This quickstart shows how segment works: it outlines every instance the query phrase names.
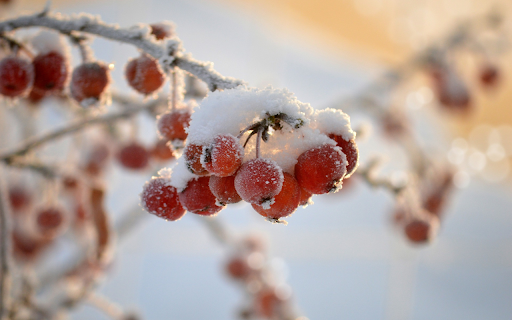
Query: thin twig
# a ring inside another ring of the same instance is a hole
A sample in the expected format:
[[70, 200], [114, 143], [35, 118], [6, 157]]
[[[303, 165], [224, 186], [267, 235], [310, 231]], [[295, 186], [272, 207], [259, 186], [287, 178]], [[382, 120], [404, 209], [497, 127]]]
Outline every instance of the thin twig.
[[9, 164], [15, 158], [24, 155], [30, 151], [45, 144], [65, 136], [82, 130], [92, 125], [108, 123], [122, 119], [127, 118], [144, 110], [148, 110], [155, 107], [161, 101], [157, 100], [141, 107], [129, 108], [120, 112], [107, 115], [100, 117], [91, 116], [81, 121], [53, 131], [46, 134], [29, 139], [19, 147], [4, 153], [0, 154], [0, 160]]
[[9, 249], [10, 247], [8, 221], [9, 215], [9, 208], [7, 201], [3, 166], [0, 164], [0, 319], [4, 319], [4, 315], [7, 314], [7, 306], [9, 295], [9, 284], [10, 280], [9, 263]]

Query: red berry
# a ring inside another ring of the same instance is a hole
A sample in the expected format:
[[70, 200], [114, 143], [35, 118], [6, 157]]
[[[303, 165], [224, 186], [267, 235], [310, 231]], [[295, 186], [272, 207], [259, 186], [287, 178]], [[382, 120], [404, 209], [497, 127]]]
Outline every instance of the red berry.
[[437, 230], [438, 224], [438, 218], [432, 215], [430, 220], [419, 219], [415, 219], [411, 221], [406, 224], [404, 229], [406, 237], [412, 242], [415, 243], [420, 244], [428, 242], [433, 238]]
[[145, 169], [149, 163], [149, 153], [145, 147], [140, 144], [136, 142], [132, 142], [127, 145], [123, 146], [120, 150], [117, 156], [118, 160], [122, 166], [128, 169], [137, 170]]
[[236, 190], [243, 200], [253, 204], [266, 205], [271, 203], [273, 199], [282, 189], [284, 177], [282, 169], [278, 166], [276, 162], [269, 159], [257, 158], [245, 162], [240, 168], [235, 177], [235, 186]]
[[23, 94], [31, 87], [34, 80], [34, 72], [33, 67], [28, 60], [13, 56], [4, 58], [0, 62], [0, 94], [9, 97], [15, 97]]
[[16, 259], [21, 260], [28, 261], [33, 260], [38, 257], [38, 255], [41, 251], [48, 243], [48, 241], [44, 239], [23, 233], [17, 229], [14, 229], [12, 233], [12, 247], [13, 255]]
[[79, 181], [75, 176], [67, 175], [63, 177], [62, 181], [62, 185], [65, 190], [70, 190], [68, 191], [76, 190], [79, 184]]
[[306, 151], [300, 155], [295, 166], [295, 176], [300, 186], [307, 191], [313, 194], [322, 194], [337, 191], [341, 186], [341, 182], [346, 172], [345, 158], [339, 147], [328, 144], [323, 145]]
[[482, 67], [480, 71], [479, 78], [481, 85], [488, 88], [493, 87], [497, 85], [500, 79], [500, 74], [499, 69], [495, 66], [491, 64], [487, 64]]
[[168, 24], [160, 23], [150, 24], [151, 32], [151, 34], [154, 35], [157, 40], [162, 40], [162, 39], [170, 37], [172, 34], [172, 26]]
[[247, 278], [251, 273], [251, 269], [246, 260], [240, 257], [232, 257], [228, 262], [226, 266], [226, 271], [228, 275], [232, 278], [236, 280], [243, 280]]
[[179, 199], [185, 209], [190, 212], [202, 215], [212, 215], [223, 209], [223, 207], [216, 204], [216, 199], [210, 190], [209, 185], [209, 181], [210, 177], [199, 177], [188, 181], [186, 188], [183, 191], [179, 193]]
[[50, 206], [49, 207], [41, 208], [36, 212], [36, 222], [37, 228], [43, 237], [47, 238], [51, 238], [57, 234], [62, 228], [64, 224], [65, 220], [65, 216], [63, 208]]
[[53, 51], [46, 53], [37, 55], [32, 62], [35, 76], [33, 86], [34, 86], [33, 90], [45, 92], [58, 91], [62, 90], [68, 77], [68, 65], [64, 56], [58, 52]]
[[150, 151], [151, 157], [156, 160], [159, 161], [166, 161], [170, 160], [174, 158], [174, 156], [173, 152], [171, 148], [168, 144], [166, 140], [158, 140]]
[[220, 177], [212, 175], [210, 176], [209, 185], [211, 191], [217, 199], [219, 203], [224, 204], [229, 204], [236, 203], [242, 200], [240, 196], [236, 191], [234, 183], [235, 177], [236, 176]]
[[195, 144], [188, 144], [184, 150], [184, 156], [186, 163], [186, 165], [190, 172], [200, 176], [209, 175], [209, 172], [202, 166], [201, 159], [203, 151], [203, 146]]
[[210, 146], [204, 149], [203, 162], [204, 168], [214, 175], [221, 177], [225, 177], [233, 175], [241, 165], [244, 155], [244, 150], [237, 138], [228, 134], [218, 135]]
[[147, 212], [170, 221], [174, 221], [180, 219], [185, 214], [185, 210], [179, 201], [179, 197], [176, 188], [170, 185], [170, 180], [159, 176], [158, 178], [153, 178], [145, 184], [141, 196], [141, 205]]
[[147, 55], [141, 55], [140, 57], [130, 60], [126, 66], [125, 72], [125, 76], [130, 86], [140, 93], [148, 95], [161, 88], [165, 80], [165, 77], [157, 61], [153, 58]]
[[264, 208], [263, 206], [252, 204], [252, 207], [261, 215], [268, 218], [277, 219], [287, 216], [291, 214], [298, 208], [301, 196], [301, 189], [298, 184], [295, 178], [291, 174], [284, 172], [284, 179], [281, 191], [274, 198], [274, 203], [270, 205], [270, 208]]
[[108, 145], [104, 143], [98, 142], [93, 145], [92, 148], [87, 155], [84, 167], [84, 169], [89, 175], [95, 176], [101, 173], [108, 162], [111, 154], [111, 151]]
[[30, 206], [32, 202], [32, 193], [27, 189], [29, 188], [19, 185], [15, 185], [10, 187], [8, 192], [11, 208], [14, 212], [18, 212], [22, 211]]
[[346, 173], [344, 179], [349, 178], [357, 168], [359, 160], [359, 151], [357, 145], [353, 139], [345, 140], [342, 136], [333, 134], [329, 134], [329, 138], [334, 140], [337, 146], [341, 148], [346, 157], [347, 161]]
[[300, 190], [300, 198], [299, 205], [302, 206], [306, 206], [310, 203], [310, 199], [311, 199], [313, 194], [307, 191], [301, 187]]
[[168, 112], [160, 115], [157, 119], [157, 127], [160, 135], [164, 138], [171, 141], [174, 140], [185, 140], [187, 137], [187, 133], [185, 129], [189, 127], [190, 119], [191, 115], [189, 109], [180, 109], [174, 111]]
[[70, 90], [72, 95], [75, 100], [81, 103], [86, 100], [84, 103], [88, 106], [93, 104], [100, 100], [102, 95], [105, 91], [110, 81], [109, 70], [105, 64], [100, 62], [91, 62], [87, 63], [84, 63], [75, 68], [72, 74], [70, 86]]
[[261, 317], [269, 319], [275, 319], [279, 312], [282, 305], [284, 301], [278, 296], [273, 288], [269, 288], [263, 290], [256, 295], [255, 306], [256, 311]]
[[44, 91], [38, 90], [33, 88], [30, 92], [27, 98], [28, 100], [31, 104], [33, 106], [37, 105], [46, 95], [46, 94]]

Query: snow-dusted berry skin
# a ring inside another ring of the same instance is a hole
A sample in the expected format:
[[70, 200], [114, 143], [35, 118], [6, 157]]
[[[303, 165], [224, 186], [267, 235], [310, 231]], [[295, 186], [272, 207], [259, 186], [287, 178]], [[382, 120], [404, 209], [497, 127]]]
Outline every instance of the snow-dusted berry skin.
[[209, 173], [203, 166], [201, 162], [203, 151], [203, 146], [195, 144], [189, 144], [185, 147], [183, 156], [184, 154], [186, 165], [189, 171], [195, 174], [200, 176], [209, 175]]
[[69, 73], [67, 61], [63, 55], [55, 51], [51, 51], [47, 53], [37, 55], [32, 62], [34, 70], [34, 77], [33, 90], [39, 91], [44, 93], [56, 91], [61, 91], [64, 87]]
[[341, 181], [346, 173], [346, 158], [339, 148], [329, 144], [324, 145], [306, 151], [300, 155], [295, 166], [295, 176], [300, 186], [307, 191], [313, 194], [322, 194], [337, 191], [341, 186]]
[[253, 204], [252, 203], [252, 207], [261, 215], [268, 218], [278, 219], [284, 217], [291, 215], [298, 208], [301, 197], [301, 189], [298, 184], [296, 180], [293, 176], [288, 173], [284, 172], [284, 176], [283, 185], [281, 191], [274, 198], [274, 203], [270, 207], [266, 209], [259, 205]]
[[94, 144], [89, 152], [86, 156], [86, 160], [84, 165], [83, 170], [90, 175], [96, 176], [102, 173], [106, 166], [111, 156], [111, 151], [109, 147], [106, 143], [99, 142]]
[[238, 169], [243, 161], [244, 153], [244, 149], [240, 144], [238, 139], [229, 134], [223, 134], [217, 136], [209, 147], [205, 148], [204, 150], [202, 162], [205, 169], [211, 174], [221, 177], [225, 177], [233, 175]]
[[16, 97], [25, 93], [32, 86], [34, 79], [34, 70], [32, 64], [28, 61], [19, 57], [12, 56], [1, 59], [0, 63], [0, 94], [9, 97]]
[[209, 185], [211, 191], [217, 199], [219, 203], [224, 204], [229, 204], [236, 203], [242, 200], [240, 196], [237, 192], [234, 184], [235, 176], [221, 177], [215, 176], [210, 176]]
[[354, 173], [357, 168], [359, 164], [359, 151], [354, 139], [348, 140], [343, 139], [342, 135], [328, 134], [329, 138], [334, 140], [337, 146], [341, 148], [346, 157], [347, 161], [346, 172], [344, 179], [348, 178]]
[[117, 155], [118, 160], [122, 166], [128, 169], [136, 170], [140, 170], [144, 169], [148, 166], [149, 162], [149, 153], [147, 149], [142, 145], [137, 142], [132, 142], [127, 145], [123, 146], [120, 150]]
[[266, 206], [272, 203], [273, 199], [282, 189], [284, 177], [282, 170], [275, 161], [263, 158], [257, 158], [248, 161], [242, 164], [235, 177], [235, 188], [236, 190], [243, 200], [252, 204], [264, 205]]
[[12, 233], [12, 253], [15, 259], [20, 260], [26, 262], [35, 260], [39, 255], [44, 248], [48, 245], [49, 241], [46, 239], [29, 234], [22, 233], [20, 230], [15, 228]]
[[150, 154], [152, 158], [158, 161], [166, 161], [170, 160], [174, 158], [174, 154], [171, 148], [168, 144], [166, 140], [158, 140], [150, 151]]
[[141, 206], [149, 213], [164, 219], [172, 221], [180, 219], [186, 212], [180, 202], [177, 190], [172, 186], [170, 184], [168, 179], [161, 177], [154, 177], [144, 185], [141, 197]]
[[209, 181], [210, 177], [199, 177], [188, 181], [186, 188], [183, 191], [179, 193], [179, 199], [185, 209], [190, 212], [201, 215], [213, 215], [223, 209], [223, 207], [216, 205], [216, 199], [210, 190], [209, 185]]
[[273, 319], [280, 314], [280, 310], [285, 300], [281, 299], [276, 293], [274, 288], [267, 288], [260, 291], [255, 297], [254, 308], [258, 316], [267, 319]]
[[52, 206], [41, 208], [36, 211], [36, 223], [37, 229], [43, 237], [48, 238], [54, 237], [58, 232], [62, 230], [66, 219], [64, 210], [60, 207]]
[[164, 138], [170, 141], [175, 140], [185, 140], [187, 137], [187, 133], [185, 129], [189, 126], [191, 115], [189, 109], [181, 109], [161, 114], [157, 119], [157, 126], [159, 134]]
[[108, 66], [100, 62], [90, 62], [88, 63], [84, 63], [75, 68], [72, 74], [70, 88], [71, 93], [74, 99], [80, 103], [84, 100], [91, 99], [89, 105], [93, 104], [101, 99], [102, 94], [105, 92], [110, 81], [110, 78]]
[[438, 219], [434, 216], [429, 220], [419, 219], [415, 219], [409, 222], [405, 225], [404, 230], [406, 236], [412, 243], [421, 244], [426, 243], [432, 240], [436, 233], [438, 226]]
[[302, 206], [307, 206], [309, 203], [310, 205], [310, 199], [311, 199], [313, 194], [309, 192], [302, 188], [300, 188], [300, 198], [299, 205]]
[[130, 86], [140, 93], [148, 95], [160, 89], [165, 81], [165, 77], [157, 61], [146, 54], [131, 60], [127, 63], [125, 71], [125, 76]]

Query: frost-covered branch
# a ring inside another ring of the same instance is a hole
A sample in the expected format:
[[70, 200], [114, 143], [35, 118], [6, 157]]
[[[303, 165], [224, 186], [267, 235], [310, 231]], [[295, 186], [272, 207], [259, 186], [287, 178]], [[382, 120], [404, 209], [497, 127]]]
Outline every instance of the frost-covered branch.
[[181, 42], [178, 38], [174, 37], [164, 41], [157, 41], [150, 34], [150, 28], [146, 25], [137, 25], [128, 29], [103, 22], [99, 17], [86, 14], [68, 16], [60, 14], [51, 14], [46, 11], [38, 14], [17, 17], [17, 18], [0, 22], [0, 34], [21, 28], [34, 27], [43, 27], [55, 30], [67, 35], [70, 35], [76, 32], [91, 34], [119, 42], [131, 44], [147, 53], [160, 61], [165, 70], [169, 70], [175, 65], [184, 70], [196, 76], [207, 84], [211, 91], [233, 88], [244, 83], [243, 81], [229, 77], [225, 77], [213, 69], [213, 64], [208, 62], [201, 62], [181, 53]]

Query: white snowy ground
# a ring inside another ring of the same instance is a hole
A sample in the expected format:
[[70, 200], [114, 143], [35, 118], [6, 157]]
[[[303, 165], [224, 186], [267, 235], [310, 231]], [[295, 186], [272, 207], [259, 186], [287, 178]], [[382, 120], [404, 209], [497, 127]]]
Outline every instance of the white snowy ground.
[[[388, 221], [392, 202], [387, 192], [371, 190], [359, 182], [352, 190], [342, 190], [341, 194], [314, 198], [315, 205], [300, 209], [288, 219], [289, 226], [273, 225], [266, 222], [247, 205], [237, 205], [221, 212], [218, 218], [240, 233], [255, 231], [267, 236], [272, 255], [281, 259], [275, 261], [288, 275], [287, 281], [293, 287], [295, 300], [309, 319], [335, 320], [342, 319], [426, 319], [463, 319], [467, 320], [512, 319], [512, 202], [509, 188], [476, 182], [457, 193], [450, 204], [439, 238], [426, 248], [410, 248]], [[250, 16], [233, 8], [198, 0], [131, 0], [84, 3], [54, 9], [68, 13], [84, 11], [101, 15], [104, 21], [128, 26], [136, 22], [174, 21], [186, 49], [198, 59], [213, 61], [217, 70], [223, 74], [245, 80], [252, 85], [286, 87], [297, 95], [300, 100], [320, 107], [340, 96], [356, 90], [377, 73], [370, 62], [324, 54], [319, 49], [308, 47], [299, 36], [280, 30], [276, 33], [261, 15]], [[124, 241], [120, 243], [115, 264], [107, 281], [101, 286], [100, 291], [119, 304], [139, 310], [146, 320], [173, 319], [179, 320], [208, 319], [217, 320], [232, 319], [242, 300], [239, 288], [224, 275], [221, 268], [226, 254], [194, 214], [188, 214], [179, 222], [169, 222], [150, 216]], [[108, 206], [115, 215], [131, 208], [137, 203], [142, 184], [148, 177], [116, 169], [109, 180], [113, 182]], [[120, 72], [126, 60], [137, 53], [134, 48], [97, 39], [93, 46], [97, 57], [105, 61], [118, 63], [114, 77], [116, 87], [128, 90]], [[360, 144], [363, 158], [386, 150], [392, 154], [401, 154], [398, 149], [375, 140]], [[102, 313], [84, 305], [73, 314], [72, 319], [104, 319]], [[147, 141], [152, 141], [155, 129], [146, 123]]]

